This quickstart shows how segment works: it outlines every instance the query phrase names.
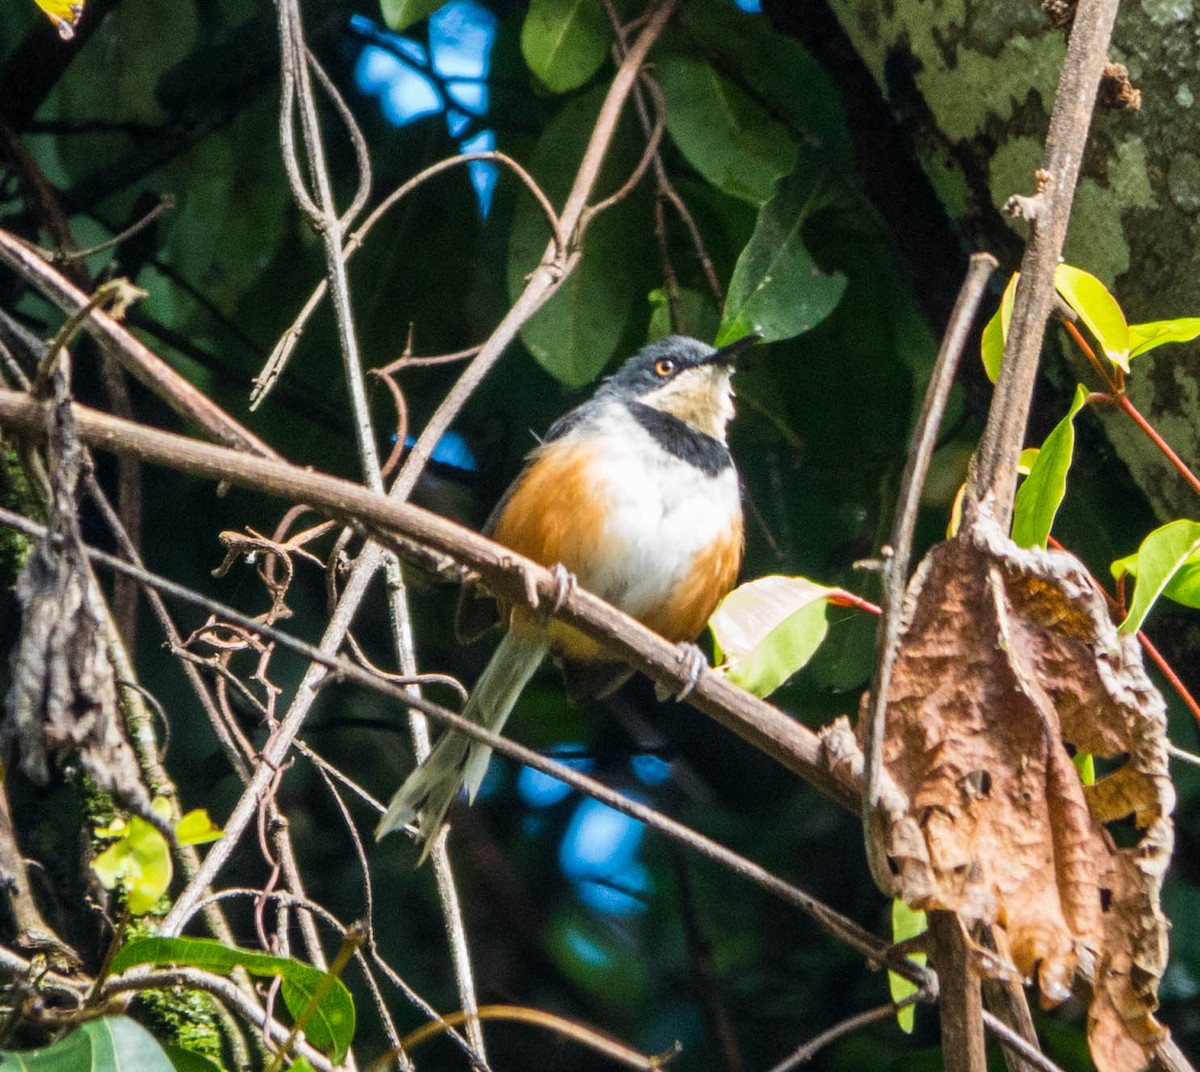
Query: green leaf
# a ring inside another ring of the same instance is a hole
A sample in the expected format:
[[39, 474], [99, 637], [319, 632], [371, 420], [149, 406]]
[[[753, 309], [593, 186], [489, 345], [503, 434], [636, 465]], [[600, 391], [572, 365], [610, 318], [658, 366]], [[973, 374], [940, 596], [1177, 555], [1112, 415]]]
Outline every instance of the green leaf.
[[391, 30], [399, 32], [428, 17], [445, 4], [449, 0], [380, 0], [381, 17]]
[[729, 285], [722, 322], [716, 343], [718, 347], [752, 332], [761, 335], [766, 342], [789, 338], [812, 329], [833, 311], [846, 288], [846, 278], [840, 274], [828, 275], [822, 273], [803, 243], [803, 228], [808, 216], [824, 202], [825, 176], [803, 162], [794, 172], [779, 183], [775, 196], [760, 210], [753, 234], [738, 259]]
[[1129, 329], [1120, 306], [1101, 281], [1091, 274], [1069, 265], [1059, 264], [1055, 272], [1055, 286], [1061, 296], [1080, 317], [1101, 347], [1108, 360], [1125, 371], [1129, 372], [1130, 346]]
[[1002, 325], [1001, 310], [998, 308], [994, 315], [989, 320], [983, 331], [980, 344], [981, 358], [987, 377], [993, 384], [997, 381], [1002, 360], [1005, 340]]
[[[926, 912], [911, 909], [903, 900], [897, 898], [892, 901], [891, 919], [893, 943], [898, 943], [924, 933], [927, 928]], [[904, 977], [889, 971], [888, 975], [889, 991], [893, 1002], [899, 1002], [917, 991], [917, 986]], [[915, 1006], [910, 1005], [897, 1012], [897, 1020], [901, 1030], [908, 1034], [912, 1034], [915, 1018]], [[911, 962], [923, 967], [927, 961], [927, 954], [917, 953], [907, 957]]]
[[136, 1021], [124, 1016], [111, 1016], [87, 1022], [55, 1044], [38, 1050], [26, 1051], [0, 1051], [0, 1063], [4, 1068], [29, 1072], [148, 1072], [176, 1072], [176, 1068], [158, 1041]]
[[522, 53], [531, 71], [551, 91], [561, 93], [578, 88], [594, 75], [608, 54], [611, 41], [611, 34], [602, 5], [594, 0], [532, 0], [523, 24], [521, 36]]
[[[172, 875], [172, 866], [169, 847], [164, 837], [152, 826], [140, 817], [132, 816], [117, 840], [95, 858], [92, 867], [104, 887], [112, 890], [119, 886], [124, 890], [130, 912], [137, 916], [149, 912], [169, 888]], [[109, 830], [118, 829], [115, 823]]]
[[[601, 214], [588, 227], [579, 264], [558, 291], [521, 329], [522, 341], [538, 362], [562, 383], [575, 388], [592, 382], [616, 353], [635, 307], [650, 288], [656, 259], [652, 249], [653, 237], [642, 214], [647, 184], [642, 189]], [[598, 89], [566, 104], [544, 130], [528, 167], [553, 201], [566, 196], [604, 96]], [[530, 196], [518, 199], [510, 234], [507, 272], [510, 296], [515, 300], [523, 289], [525, 276], [540, 262], [550, 236], [549, 224]], [[621, 186], [641, 152], [631, 137], [632, 126], [620, 127], [597, 188], [609, 191]]]
[[1019, 272], [1012, 275], [1003, 293], [1000, 309], [1002, 333], [1006, 340], [1010, 324], [1015, 300], [1016, 289], [1020, 276]]
[[1096, 780], [1094, 755], [1084, 752], [1078, 752], [1073, 755], [1072, 760], [1080, 778], [1081, 784], [1086, 785], [1094, 785]]
[[[184, 1047], [170, 1044], [164, 1044], [163, 1049], [169, 1058], [175, 1072], [224, 1072], [223, 1068], [208, 1058]], [[294, 1062], [290, 1068], [294, 1069], [298, 1066]]]
[[855, 150], [840, 95], [826, 70], [797, 40], [774, 30], [766, 18], [748, 18], [732, 4], [681, 4], [663, 39], [663, 49], [689, 56], [719, 56], [721, 70], [737, 72], [738, 83], [775, 118], [792, 131], [795, 140], [822, 153], [837, 168], [847, 172], [855, 167]]
[[1045, 546], [1057, 512], [1065, 494], [1067, 474], [1072, 461], [1075, 441], [1074, 418], [1087, 400], [1089, 392], [1085, 386], [1079, 384], [1068, 413], [1050, 433], [1040, 449], [1027, 477], [1018, 489], [1014, 503], [1012, 539], [1020, 547]]
[[656, 75], [665, 97], [667, 130], [689, 163], [709, 182], [726, 193], [759, 206], [771, 199], [776, 182], [793, 169], [797, 150], [787, 129], [773, 119], [757, 102], [706, 63], [679, 56], [663, 56], [656, 65]]
[[1175, 520], [1153, 531], [1144, 540], [1135, 555], [1120, 559], [1112, 564], [1112, 572], [1117, 579], [1127, 573], [1136, 577], [1136, 583], [1128, 614], [1119, 627], [1119, 632], [1129, 634], [1140, 629], [1149, 611], [1160, 595], [1165, 594], [1175, 581], [1171, 597], [1192, 606], [1200, 606], [1200, 522], [1189, 520]]
[[981, 359], [988, 378], [994, 384], [998, 379], [1015, 297], [1015, 292], [1020, 273], [1014, 273], [1005, 288], [999, 308], [985, 327], [981, 340]]
[[1128, 329], [1131, 359], [1164, 344], [1188, 342], [1200, 335], [1200, 318], [1179, 318], [1171, 320], [1159, 321], [1130, 325]]
[[726, 664], [726, 674], [730, 680], [759, 696], [767, 696], [806, 665], [825, 637], [828, 626], [826, 613], [829, 599], [842, 591], [818, 585], [803, 578], [769, 575], [744, 584], [726, 596], [709, 621], [717, 649], [718, 658]]
[[647, 335], [648, 341], [654, 341], [674, 333], [685, 334], [701, 339], [715, 339], [719, 325], [719, 317], [712, 297], [688, 288], [680, 288], [679, 301], [682, 324], [672, 324], [667, 293], [663, 288], [657, 288], [649, 293], [648, 298], [652, 311]]
[[[140, 964], [168, 965], [175, 964], [191, 966], [224, 975], [239, 967], [256, 976], [281, 978], [280, 992], [286, 1006], [293, 1017], [300, 1015], [319, 988], [326, 984], [327, 973], [295, 960], [229, 946], [212, 939], [172, 938], [143, 938], [131, 942], [121, 949], [113, 960], [112, 971], [119, 972]], [[355, 1008], [349, 992], [340, 979], [335, 979], [304, 1028], [308, 1041], [338, 1061], [350, 1046], [355, 1030]]]

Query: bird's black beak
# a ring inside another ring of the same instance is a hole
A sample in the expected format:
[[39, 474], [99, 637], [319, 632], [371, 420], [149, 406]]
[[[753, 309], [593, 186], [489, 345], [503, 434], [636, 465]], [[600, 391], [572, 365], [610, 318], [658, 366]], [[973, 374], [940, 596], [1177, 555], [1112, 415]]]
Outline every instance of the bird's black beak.
[[757, 334], [748, 334], [716, 350], [704, 363], [722, 365], [732, 367], [736, 364], [738, 356], [741, 352], [760, 341], [761, 336]]

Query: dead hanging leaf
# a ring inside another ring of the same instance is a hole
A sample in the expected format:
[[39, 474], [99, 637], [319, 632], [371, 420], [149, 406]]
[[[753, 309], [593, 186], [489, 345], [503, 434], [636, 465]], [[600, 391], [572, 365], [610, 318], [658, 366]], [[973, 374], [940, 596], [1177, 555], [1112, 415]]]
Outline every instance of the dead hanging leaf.
[[77, 492], [86, 461], [70, 407], [69, 379], [65, 351], [52, 359], [47, 379], [39, 375], [39, 391], [51, 396], [44, 404], [47, 427], [47, 535], [32, 552], [17, 581], [16, 593], [23, 610], [21, 632], [13, 664], [13, 682], [6, 716], [0, 735], [5, 751], [15, 745], [22, 771], [38, 785], [48, 781], [50, 763], [77, 759], [97, 785], [145, 811], [151, 802], [140, 780], [136, 759], [119, 720], [116, 676], [108, 656], [107, 609], [86, 558], [77, 513]]
[[[1164, 703], [1145, 673], [1135, 637], [1119, 635], [1080, 563], [1065, 553], [1017, 547], [986, 517], [931, 552], [914, 576], [906, 597], [904, 630], [888, 696], [885, 769], [908, 799], [908, 808], [886, 815], [879, 844], [895, 872], [895, 893], [917, 909], [951, 909], [966, 920], [1004, 927], [1015, 964], [1026, 978], [1036, 977], [1045, 1006], [1069, 997], [1077, 969], [1093, 983], [1088, 1028], [1091, 1053], [1099, 1072], [1130, 1072], [1144, 1068], [1169, 1035], [1156, 1021], [1157, 985], [1166, 964], [1168, 924], [1159, 907], [1159, 892], [1172, 849], [1174, 792], [1167, 768]], [[1071, 762], [1072, 748], [1121, 765], [1085, 790]], [[1142, 833], [1135, 846], [1118, 847], [1105, 823], [1129, 818]]]

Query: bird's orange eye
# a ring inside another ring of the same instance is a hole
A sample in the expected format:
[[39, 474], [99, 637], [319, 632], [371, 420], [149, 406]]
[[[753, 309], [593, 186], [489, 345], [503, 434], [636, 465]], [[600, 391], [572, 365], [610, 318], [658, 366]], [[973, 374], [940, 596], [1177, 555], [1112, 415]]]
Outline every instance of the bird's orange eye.
[[660, 377], [665, 378], [672, 374], [676, 370], [676, 365], [675, 361], [669, 358], [662, 358], [655, 362], [654, 369], [655, 373]]

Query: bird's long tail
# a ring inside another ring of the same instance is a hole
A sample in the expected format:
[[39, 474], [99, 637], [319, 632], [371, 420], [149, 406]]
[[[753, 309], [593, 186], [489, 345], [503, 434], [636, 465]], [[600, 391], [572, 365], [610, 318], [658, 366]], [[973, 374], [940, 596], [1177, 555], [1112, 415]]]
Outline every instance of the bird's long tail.
[[[423, 842], [422, 862], [460, 789], [465, 788], [470, 802], [474, 800], [490, 761], [492, 749], [459, 733], [446, 731], [423, 763], [412, 772], [394, 796], [376, 830], [376, 839], [415, 822]], [[548, 643], [543, 637], [522, 635], [515, 629], [506, 633], [480, 678], [463, 711], [464, 716], [497, 733], [501, 732], [521, 692], [548, 651]]]

